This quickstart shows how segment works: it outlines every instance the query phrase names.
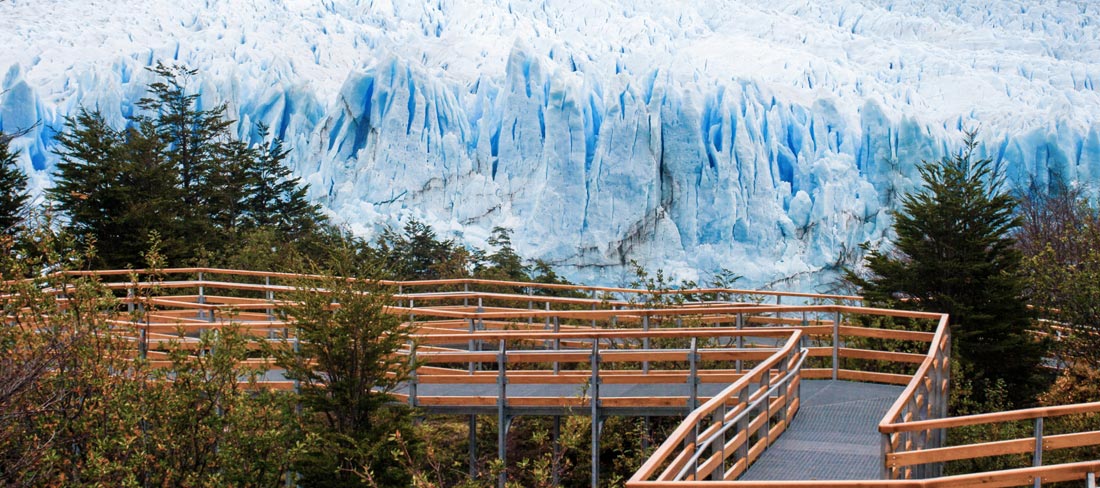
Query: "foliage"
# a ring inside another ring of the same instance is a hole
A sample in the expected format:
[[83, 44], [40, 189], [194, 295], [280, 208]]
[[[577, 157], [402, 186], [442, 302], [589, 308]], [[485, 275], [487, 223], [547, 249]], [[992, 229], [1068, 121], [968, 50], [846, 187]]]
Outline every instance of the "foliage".
[[471, 264], [471, 253], [452, 239], [441, 240], [431, 227], [415, 219], [411, 219], [404, 226], [401, 232], [386, 227], [375, 243], [378, 260], [389, 276], [399, 280], [423, 280], [468, 277]]
[[486, 241], [490, 246], [494, 246], [495, 250], [485, 255], [484, 263], [478, 263], [474, 274], [479, 278], [511, 281], [528, 281], [530, 277], [521, 257], [516, 252], [512, 246], [510, 229], [497, 226], [492, 229], [491, 237]]
[[[35, 227], [25, 241], [39, 246], [25, 257], [5, 252], [3, 259], [19, 261], [3, 266], [19, 276], [35, 276], [29, 280], [4, 281], [6, 326], [0, 329], [0, 437], [0, 482], [6, 485], [185, 486], [269, 486], [280, 484], [296, 451], [298, 430], [293, 428], [293, 405], [285, 394], [247, 391], [238, 381], [255, 373], [238, 366], [247, 354], [244, 335], [234, 326], [200, 335], [195, 346], [203, 353], [196, 356], [179, 341], [157, 351], [170, 357], [169, 364], [157, 368], [143, 356], [149, 351], [126, 338], [140, 336], [141, 329], [124, 319], [142, 322], [143, 307], [127, 317], [120, 314], [118, 299], [94, 278], [57, 272], [86, 264], [90, 253], [57, 252], [74, 246], [48, 227]], [[146, 253], [151, 265], [158, 266], [159, 258], [155, 248]]]
[[19, 224], [23, 221], [29, 196], [27, 192], [27, 177], [18, 165], [18, 151], [14, 151], [9, 147], [12, 137], [0, 132], [0, 234], [10, 237], [14, 235], [18, 229]]
[[[294, 465], [303, 486], [405, 485], [409, 482], [408, 473], [390, 461], [390, 451], [398, 447], [391, 437], [400, 430], [408, 430], [409, 411], [393, 404], [389, 395], [407, 375], [407, 364], [396, 352], [406, 344], [409, 334], [397, 317], [386, 313], [384, 309], [392, 299], [390, 291], [375, 281], [342, 279], [330, 274], [321, 279], [299, 283], [290, 306], [283, 312], [295, 322], [294, 338], [273, 351], [277, 366], [284, 369], [286, 377], [300, 383], [299, 401], [304, 412], [301, 418], [314, 440]], [[327, 291], [318, 294], [317, 287]]]
[[1023, 224], [1018, 236], [1019, 247], [1025, 256], [1023, 267], [1027, 285], [1026, 292], [1028, 301], [1036, 307], [1048, 334], [1058, 338], [1052, 346], [1059, 363], [1074, 369], [1079, 367], [1100, 368], [1100, 334], [1096, 333], [1100, 321], [1100, 310], [1095, 305], [1100, 302], [1100, 249], [1095, 245], [1100, 239], [1100, 213], [1082, 197], [1079, 190], [1067, 188], [1058, 192], [1047, 194], [1035, 194], [1023, 200], [1022, 207]]
[[[948, 313], [951, 317], [953, 352], [974, 376], [971, 380], [979, 384], [993, 385], [1002, 380], [1007, 385], [1012, 403], [1021, 404], [1032, 401], [1039, 385], [1036, 369], [1042, 354], [1042, 345], [1029, 336], [1030, 314], [1022, 300], [1023, 282], [1020, 275], [1021, 257], [1009, 235], [1020, 223], [1014, 216], [1015, 200], [1002, 190], [1003, 179], [989, 159], [977, 159], [975, 133], [968, 134], [961, 154], [919, 165], [924, 190], [903, 197], [901, 212], [895, 212], [896, 247], [893, 252], [871, 251], [865, 261], [869, 276], [864, 277], [850, 271], [847, 278], [860, 287], [866, 300], [871, 304]], [[975, 388], [978, 402], [984, 399], [986, 388]]]

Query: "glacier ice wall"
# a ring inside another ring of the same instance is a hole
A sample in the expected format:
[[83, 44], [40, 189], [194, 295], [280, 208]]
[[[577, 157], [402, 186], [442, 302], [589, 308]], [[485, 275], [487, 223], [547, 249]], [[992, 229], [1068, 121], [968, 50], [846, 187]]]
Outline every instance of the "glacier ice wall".
[[144, 68], [159, 61], [183, 63], [201, 71], [190, 83], [205, 106], [228, 102], [243, 137], [253, 137], [260, 121], [291, 146], [294, 171], [311, 184], [311, 195], [356, 231], [368, 236], [381, 226], [416, 217], [474, 245], [482, 245], [492, 226], [511, 227], [520, 253], [546, 260], [574, 278], [618, 285], [629, 259], [688, 278], [706, 279], [717, 268], [732, 268], [754, 286], [787, 281], [787, 286], [810, 288], [828, 281], [834, 270], [858, 258], [860, 242], [889, 240], [890, 210], [917, 183], [916, 164], [956, 149], [963, 129], [981, 126], [984, 154], [996, 161], [1016, 188], [1041, 190], [1061, 181], [1094, 186], [1100, 177], [1100, 57], [1097, 9], [1085, 4], [1036, 2], [920, 2], [700, 1], [690, 5], [653, 1], [366, 1], [244, 0], [195, 2], [119, 1], [86, 10], [80, 2], [11, 0], [0, 4], [0, 34], [11, 40], [0, 48], [0, 131], [32, 130], [16, 142], [38, 188], [48, 185], [54, 137], [66, 116], [81, 107], [98, 108], [114, 123], [124, 125], [151, 78]]

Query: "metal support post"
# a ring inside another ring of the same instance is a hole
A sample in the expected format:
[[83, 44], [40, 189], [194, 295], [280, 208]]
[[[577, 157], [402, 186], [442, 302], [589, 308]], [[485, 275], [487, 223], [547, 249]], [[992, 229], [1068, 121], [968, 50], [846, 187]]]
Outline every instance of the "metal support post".
[[838, 380], [839, 358], [839, 349], [840, 337], [839, 330], [841, 319], [841, 313], [836, 311], [833, 327], [832, 362], [832, 380]]
[[[555, 335], [555, 338], [553, 342], [553, 347], [555, 351], [561, 351], [561, 340], [557, 338], [560, 331], [560, 322], [559, 317], [555, 316], [553, 318], [553, 331]], [[560, 371], [560, 364], [557, 360], [553, 364], [553, 370], [554, 374], [558, 374]], [[549, 309], [549, 302], [547, 306]]]
[[598, 341], [593, 338], [591, 360], [591, 368], [592, 372], [590, 390], [591, 424], [591, 488], [598, 488], [599, 476], [599, 460], [600, 456], [599, 447], [600, 427], [599, 404], [600, 375], [599, 377], [600, 359]]
[[[743, 313], [737, 313], [736, 327], [738, 331], [743, 331], [744, 327], [744, 320]], [[741, 333], [737, 335], [736, 346], [738, 348], [744, 348], [744, 337]], [[735, 363], [736, 371], [737, 373], [741, 373], [743, 369], [742, 359], [737, 359]]]
[[468, 448], [469, 454], [469, 474], [471, 478], [476, 478], [478, 470], [477, 443], [477, 415], [469, 415], [468, 426], [468, 432], [469, 444]]
[[[1033, 466], [1038, 468], [1042, 466], [1044, 420], [1042, 416], [1035, 419], [1034, 435], [1035, 443], [1033, 457]], [[1042, 481], [1041, 476], [1036, 476], [1034, 480], [1034, 487], [1038, 488], [1042, 486]]]
[[738, 447], [738, 459], [744, 459], [747, 467], [748, 460], [749, 448], [750, 445], [749, 440], [750, 436], [748, 431], [750, 423], [751, 415], [749, 412], [749, 392], [747, 388], [743, 388], [738, 395], [738, 400], [743, 409], [739, 424], [736, 428], [739, 433], [743, 432], [745, 435], [745, 441]]
[[410, 344], [410, 361], [409, 384], [409, 405], [414, 408], [417, 407], [417, 391], [418, 383], [416, 353], [416, 344], [414, 342]]
[[[465, 307], [469, 305], [468, 296], [464, 296], [463, 301], [463, 306]], [[464, 290], [463, 288], [464, 293], [469, 293], [469, 283], [464, 283]]]
[[553, 417], [552, 434], [553, 448], [552, 469], [552, 484], [555, 486], [560, 486], [561, 464], [561, 446], [560, 442], [561, 428], [561, 416], [555, 415]]
[[[468, 330], [471, 335], [476, 331], [475, 319], [471, 318], [470, 317], [469, 322]], [[475, 340], [471, 338], [468, 342], [468, 352], [474, 352], [475, 348]], [[472, 360], [468, 364], [468, 373], [472, 375], [475, 370], [475, 364]]]
[[[711, 473], [710, 478], [713, 481], [725, 481], [726, 461], [724, 454], [725, 445], [727, 441], [726, 430], [719, 431], [718, 437], [710, 446], [711, 455], [719, 455], [719, 466]], [[711, 425], [722, 425], [725, 423], [726, 409], [726, 404], [723, 402], [712, 414]]]
[[[648, 314], [643, 315], [643, 331], [648, 333], [650, 329], [650, 318]], [[650, 339], [647, 334], [643, 339], [643, 349], [648, 351], [650, 348]], [[649, 361], [643, 361], [642, 368], [643, 374], [648, 374], [649, 370]]]
[[698, 406], [698, 360], [697, 337], [692, 337], [690, 341], [689, 364], [690, 372], [688, 381], [689, 383], [689, 397], [688, 408], [689, 412], [694, 411]]
[[507, 391], [506, 393], [507, 381], [506, 373], [507, 365], [507, 354], [504, 340], [499, 340], [498, 363], [498, 400], [497, 404], [498, 408], [498, 459], [500, 460], [501, 470], [498, 481], [499, 488], [505, 488], [507, 477], [507, 433], [510, 421], [507, 415], [506, 405], [507, 401]]
[[[201, 284], [204, 280], [204, 275], [201, 271], [197, 275], [200, 284], [198, 288], [198, 292], [197, 303], [201, 305], [206, 303], [204, 290], [204, 286]], [[197, 312], [198, 318], [201, 319], [205, 318], [205, 311], [200, 307]]]
[[[592, 300], [596, 301], [597, 297], [597, 292], [594, 288], [591, 293]], [[594, 317], [591, 323], [592, 328], [597, 328], [597, 321]], [[592, 305], [592, 310], [595, 311], [598, 309], [598, 304], [594, 302]]]
[[1088, 472], [1086, 479], [1086, 484], [1087, 488], [1097, 488], [1096, 479], [1096, 473], [1092, 472]]
[[[265, 297], [269, 304], [273, 304], [274, 297], [273, 296], [273, 292], [270, 288], [270, 277], [265, 275]], [[266, 311], [269, 321], [273, 321], [275, 317], [274, 309], [269, 307]]]
[[891, 479], [890, 472], [888, 465], [887, 459], [891, 451], [891, 440], [889, 434], [882, 434], [880, 438], [881, 440], [881, 467], [880, 478], [884, 480]]

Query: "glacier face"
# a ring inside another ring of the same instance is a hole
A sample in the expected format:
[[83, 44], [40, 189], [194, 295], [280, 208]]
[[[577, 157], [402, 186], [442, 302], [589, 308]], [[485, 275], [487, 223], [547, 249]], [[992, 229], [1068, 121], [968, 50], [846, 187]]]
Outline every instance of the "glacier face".
[[858, 243], [889, 239], [890, 209], [917, 184], [916, 162], [940, 157], [958, 146], [963, 128], [981, 126], [984, 153], [998, 162], [1016, 188], [1043, 188], [1060, 181], [1094, 185], [1100, 177], [1100, 64], [1098, 8], [1085, 2], [986, 1], [668, 1], [336, 0], [113, 1], [7, 0], [0, 10], [0, 131], [32, 130], [16, 142], [38, 187], [48, 185], [54, 135], [67, 115], [81, 107], [98, 108], [115, 124], [124, 124], [151, 78], [143, 68], [159, 61], [182, 63], [201, 71], [191, 84], [205, 106], [228, 102], [243, 137], [254, 137], [254, 123], [264, 122], [293, 149], [294, 171], [311, 184], [311, 196], [359, 233], [369, 235], [381, 226], [419, 217], [441, 232], [481, 247], [492, 226], [511, 227], [519, 253], [546, 260], [574, 279], [620, 285], [628, 259], [684, 277], [704, 279], [721, 266], [735, 270], [754, 286], [786, 280], [789, 287], [810, 288], [829, 280], [831, 270], [858, 257]]

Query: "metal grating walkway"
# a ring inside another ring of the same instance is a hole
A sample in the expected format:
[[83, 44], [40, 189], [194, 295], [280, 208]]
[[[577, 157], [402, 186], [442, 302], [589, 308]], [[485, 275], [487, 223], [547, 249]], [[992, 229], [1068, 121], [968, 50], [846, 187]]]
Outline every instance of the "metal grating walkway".
[[801, 397], [802, 405], [791, 425], [761, 456], [739, 480], [749, 481], [784, 480], [841, 480], [880, 479], [882, 466], [880, 436], [877, 425], [891, 405], [903, 391], [904, 387], [846, 381], [816, 380], [802, 382]]

